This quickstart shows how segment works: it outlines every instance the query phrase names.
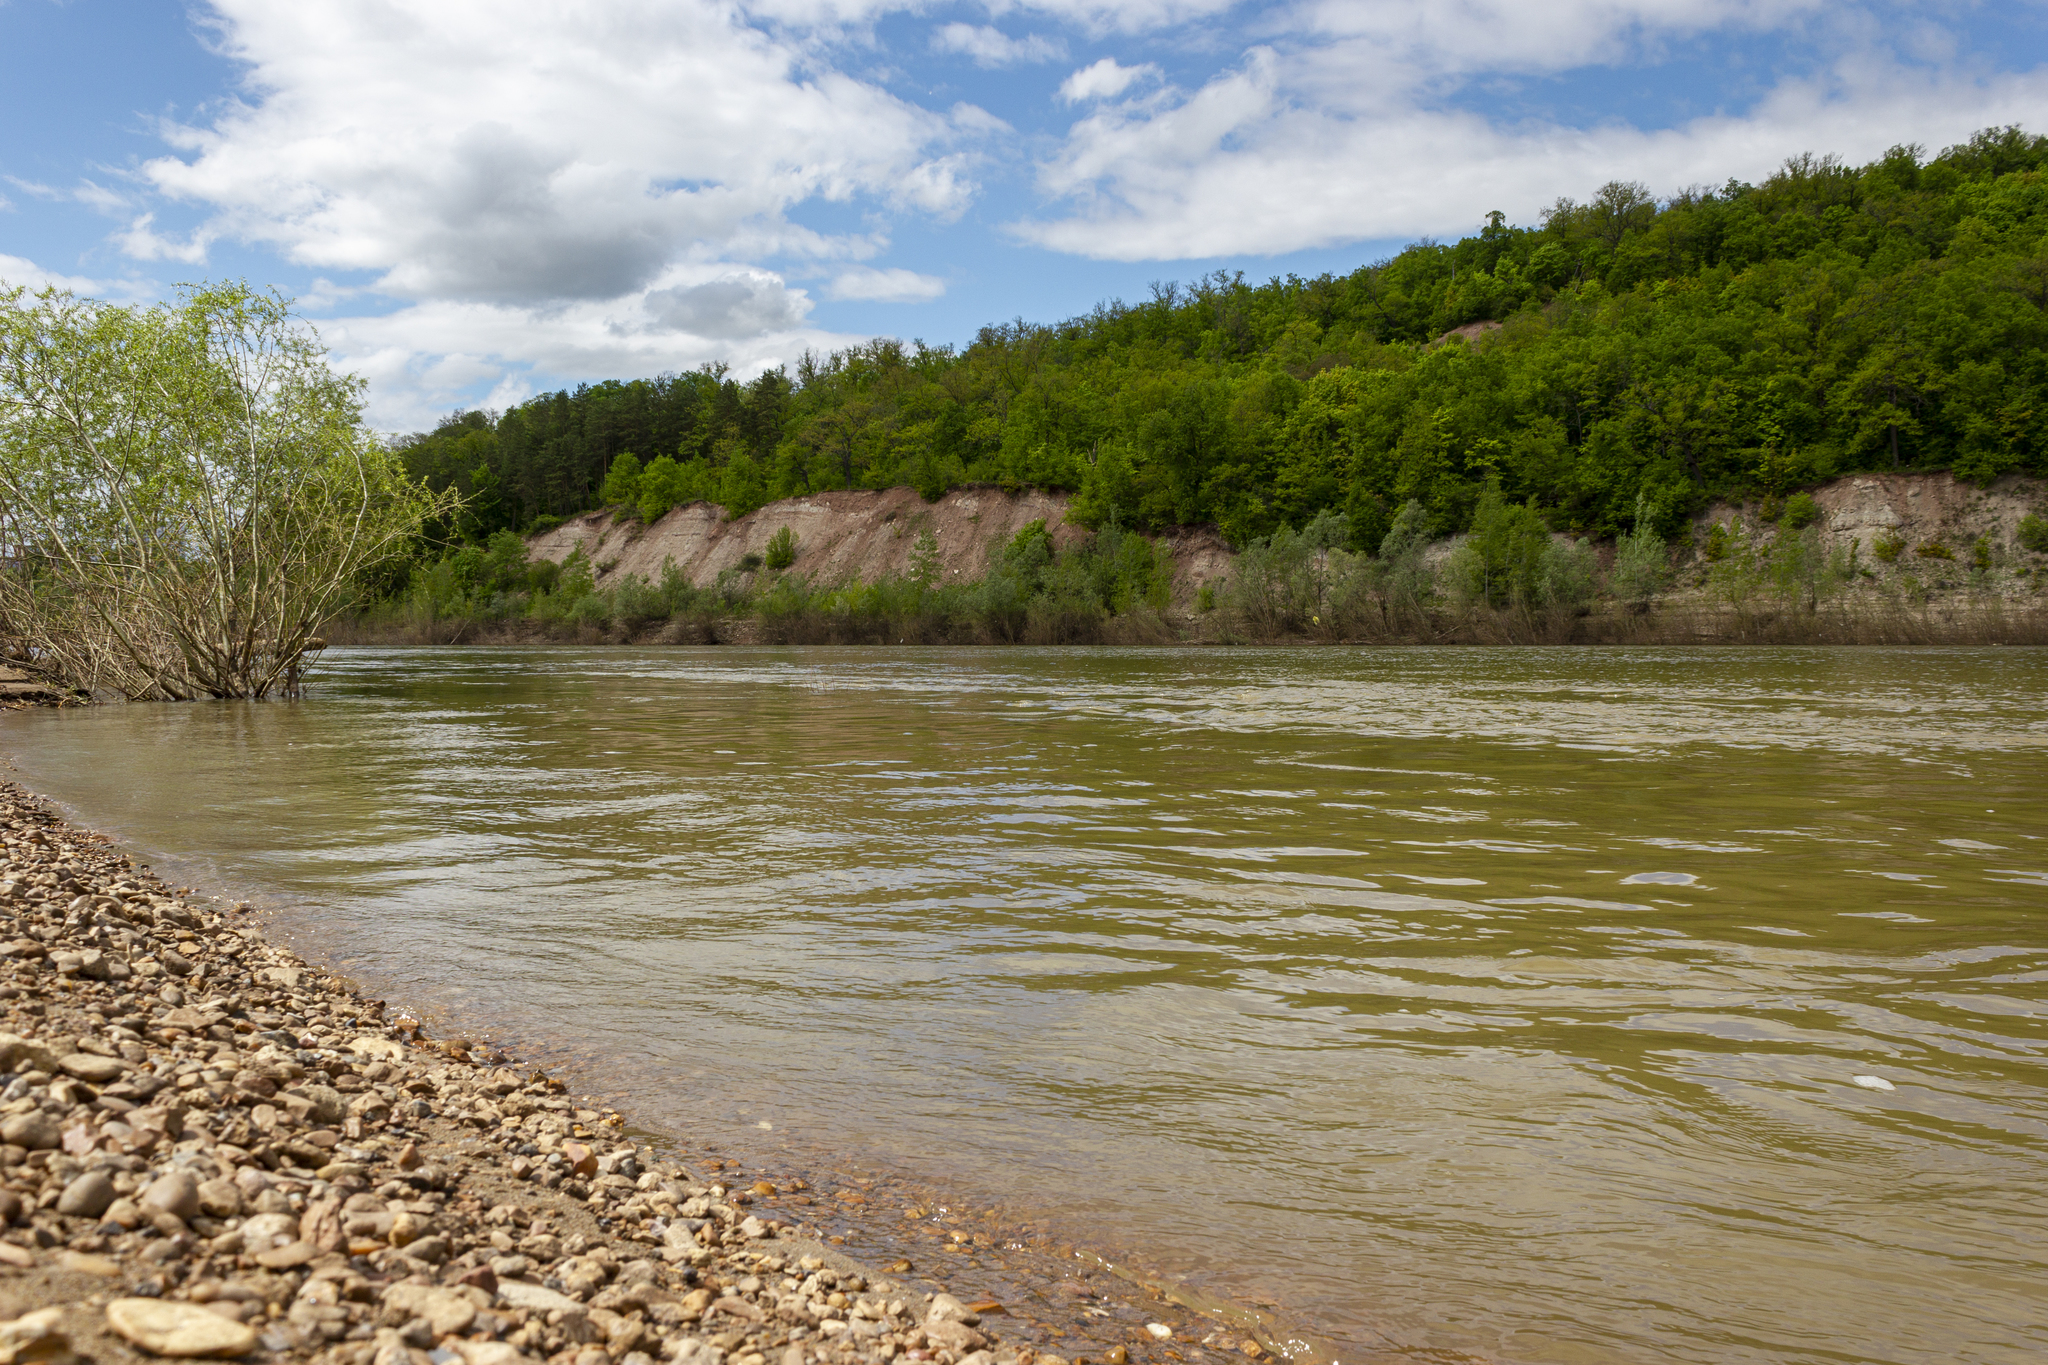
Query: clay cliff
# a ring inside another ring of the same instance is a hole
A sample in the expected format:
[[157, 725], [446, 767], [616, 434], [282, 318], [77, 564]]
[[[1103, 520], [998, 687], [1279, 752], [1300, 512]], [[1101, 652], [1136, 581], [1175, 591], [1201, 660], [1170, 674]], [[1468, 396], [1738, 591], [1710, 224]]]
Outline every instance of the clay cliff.
[[[1043, 519], [1057, 544], [1068, 546], [1090, 534], [1064, 521], [1070, 498], [1066, 494], [980, 486], [956, 489], [928, 504], [913, 489], [826, 492], [783, 500], [728, 522], [718, 506], [702, 502], [675, 509], [651, 525], [607, 509], [586, 513], [530, 540], [531, 554], [560, 563], [581, 545], [603, 583], [627, 575], [658, 581], [670, 559], [696, 586], [709, 586], [726, 570], [743, 571], [747, 556], [765, 556], [770, 537], [786, 525], [800, 540], [794, 570], [825, 586], [908, 574], [913, 548], [928, 530], [935, 539], [942, 578], [967, 582], [982, 578], [999, 549], [1031, 521]], [[2048, 509], [2048, 489], [2038, 480], [2010, 475], [1983, 489], [1943, 473], [1856, 473], [1812, 489], [1826, 539], [1845, 549], [1854, 541], [1867, 567], [1879, 537], [1898, 538], [1908, 548], [1942, 544], [1961, 555], [1979, 536], [1989, 536], [2005, 564], [2021, 569], [2032, 557], [2016, 552], [2018, 523], [2027, 513]], [[1190, 527], [1163, 534], [1176, 562], [1171, 611], [1190, 615], [1202, 584], [1222, 584], [1233, 570], [1233, 554], [1213, 527]], [[1692, 519], [1695, 547], [1715, 522], [1748, 536], [1772, 537], [1776, 531], [1757, 504], [1715, 504]], [[1908, 552], [1889, 573], [1922, 573], [1929, 562]], [[1680, 564], [1699, 562], [1681, 545]]]
[[[697, 586], [707, 586], [725, 570], [741, 570], [747, 555], [765, 556], [770, 538], [785, 525], [798, 537], [798, 554], [793, 569], [824, 585], [908, 575], [913, 548], [928, 530], [935, 539], [942, 578], [967, 582], [983, 577], [1000, 548], [1033, 520], [1044, 520], [1057, 546], [1069, 546], [1090, 533], [1065, 521], [1068, 495], [1027, 489], [1013, 492], [985, 486], [955, 489], [929, 504], [907, 486], [879, 491], [831, 491], [783, 500], [728, 522], [716, 505], [700, 502], [676, 508], [652, 524], [607, 510], [588, 512], [531, 539], [530, 553], [559, 563], [582, 545], [601, 581], [630, 575], [658, 582], [669, 560]], [[1228, 574], [1231, 553], [1213, 528], [1185, 528], [1165, 537], [1175, 556], [1174, 609], [1188, 611], [1201, 584]]]

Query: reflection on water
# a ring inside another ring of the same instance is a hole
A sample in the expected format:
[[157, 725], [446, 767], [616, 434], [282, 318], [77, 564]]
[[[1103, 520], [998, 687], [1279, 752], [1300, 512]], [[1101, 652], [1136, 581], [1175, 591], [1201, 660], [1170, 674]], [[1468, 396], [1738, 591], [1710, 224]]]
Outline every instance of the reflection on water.
[[304, 705], [143, 707], [5, 717], [0, 739], [28, 782], [141, 846], [308, 911], [360, 975], [400, 999], [452, 1004], [490, 1029], [592, 1049], [646, 1117], [694, 1133], [856, 1152], [945, 1175], [992, 1199], [1049, 1207], [1215, 1292], [1277, 1299], [1362, 1356], [1390, 1344], [1522, 1361], [2013, 1361], [2043, 1358], [2048, 940], [2048, 671], [2041, 651], [565, 651], [344, 651]]

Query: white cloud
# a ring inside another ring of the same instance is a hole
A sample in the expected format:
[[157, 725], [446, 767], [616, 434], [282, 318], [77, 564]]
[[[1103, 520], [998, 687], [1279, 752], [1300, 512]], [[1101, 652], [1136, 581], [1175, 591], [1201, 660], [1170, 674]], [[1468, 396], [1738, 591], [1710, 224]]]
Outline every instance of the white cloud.
[[[1016, 12], [1038, 14], [1095, 36], [1144, 33], [1221, 16], [1239, 6], [1239, 0], [986, 0], [982, 7], [995, 19]], [[801, 30], [855, 32], [871, 28], [878, 19], [891, 12], [919, 13], [935, 7], [926, 0], [744, 0], [745, 11], [756, 17]]]
[[786, 213], [802, 201], [868, 199], [898, 210], [953, 213], [972, 193], [949, 120], [831, 69], [813, 69], [800, 47], [745, 26], [733, 10], [709, 0], [680, 4], [627, 0], [598, 9], [519, 1], [444, 0], [430, 7], [320, 0], [280, 6], [257, 0], [216, 0], [225, 51], [248, 64], [247, 95], [204, 123], [164, 129], [177, 154], [148, 161], [141, 174], [158, 193], [211, 210], [200, 232], [172, 241], [142, 221], [124, 239], [142, 257], [196, 257], [219, 238], [269, 245], [300, 266], [371, 273], [390, 296], [529, 305], [621, 297], [643, 289], [669, 265], [746, 254], [863, 255], [871, 246], [794, 226]]
[[[521, 394], [537, 377], [640, 374], [722, 360], [746, 374], [816, 347], [853, 342], [809, 326], [810, 298], [759, 261], [844, 262], [870, 259], [886, 247], [891, 217], [915, 213], [948, 222], [972, 201], [975, 146], [1005, 125], [971, 104], [929, 111], [834, 67], [815, 33], [761, 29], [727, 0], [615, 0], [597, 7], [542, 0], [442, 0], [425, 7], [375, 0], [210, 0], [221, 51], [245, 65], [240, 95], [159, 130], [170, 150], [131, 172], [127, 222], [111, 240], [133, 259], [203, 265], [219, 244], [265, 247], [316, 278], [307, 306], [360, 311], [319, 323], [338, 363], [372, 379], [372, 420], [392, 428], [425, 421], [485, 385], [497, 396]], [[794, 3], [789, 17], [818, 26], [860, 22], [861, 6]], [[867, 297], [910, 297], [922, 276], [869, 271]], [[860, 209], [830, 230], [795, 221], [796, 209], [821, 202]], [[71, 195], [112, 212], [124, 200], [89, 183]], [[166, 229], [168, 200], [191, 229]]]
[[204, 262], [214, 234], [203, 229], [187, 235], [181, 240], [158, 234], [154, 229], [155, 213], [144, 213], [136, 218], [125, 228], [114, 234], [113, 241], [131, 258], [148, 261], [173, 260], [189, 264], [200, 264]]
[[[1196, 24], [1221, 17], [1239, 6], [1239, 0], [1022, 0], [1015, 8], [1043, 14], [1097, 36], [1113, 34], [1131, 35]], [[1010, 5], [999, 3], [989, 5], [992, 13], [1000, 13]]]
[[1559, 193], [1586, 194], [1608, 179], [1641, 180], [1660, 191], [1766, 175], [1789, 154], [1811, 149], [1864, 160], [1901, 141], [1940, 147], [1989, 124], [2048, 124], [2048, 69], [1992, 76], [1904, 61], [1855, 42], [1805, 76], [1784, 80], [1743, 111], [1697, 118], [1666, 129], [1641, 129], [1616, 121], [1589, 127], [1553, 122], [1500, 123], [1458, 105], [1472, 77], [1564, 70], [1598, 56], [1621, 60], [1662, 34], [1797, 21], [1799, 10], [1697, 0], [1619, 4], [1566, 3], [1538, 12], [1492, 0], [1450, 5], [1358, 5], [1333, 1], [1298, 12], [1338, 41], [1254, 47], [1239, 64], [1190, 91], [1170, 87], [1135, 102], [1097, 107], [1073, 124], [1062, 147], [1040, 167], [1040, 188], [1069, 207], [1063, 216], [1014, 224], [1015, 235], [1041, 246], [1094, 258], [1134, 260], [1265, 254], [1457, 230], [1496, 208], [1525, 223]]
[[71, 275], [46, 269], [29, 259], [0, 252], [0, 286], [25, 288], [33, 293], [49, 287], [64, 290], [85, 298], [109, 299], [127, 302], [152, 302], [158, 297], [160, 290], [156, 282], [132, 278], [110, 279]]
[[0, 287], [25, 288], [33, 292], [52, 287], [88, 297], [98, 296], [104, 291], [102, 282], [84, 277], [66, 275], [46, 270], [26, 258], [0, 253]]
[[868, 267], [856, 267], [838, 274], [826, 291], [832, 299], [886, 302], [926, 302], [942, 297], [946, 290], [946, 282], [939, 278], [900, 268], [880, 269]]
[[[645, 296], [621, 301], [576, 301], [547, 310], [479, 301], [429, 301], [381, 315], [326, 319], [317, 325], [337, 367], [370, 380], [370, 421], [387, 432], [421, 429], [452, 408], [474, 403], [477, 388], [491, 385], [486, 405], [502, 408], [554, 383], [558, 376], [636, 376], [684, 370], [712, 361], [727, 362], [742, 379], [795, 359], [804, 349], [829, 350], [867, 339], [807, 326], [809, 301], [802, 291], [788, 289], [771, 273], [732, 267], [720, 272], [680, 271], [665, 275]], [[704, 331], [678, 329], [686, 321]]]
[[1121, 65], [1113, 58], [1103, 58], [1089, 66], [1075, 70], [1059, 87], [1059, 96], [1068, 103], [1115, 98], [1140, 79], [1157, 79], [1160, 74], [1159, 68], [1150, 63], [1127, 67]]
[[1817, 16], [1851, 14], [1855, 6], [1818, 0], [1546, 0], [1541, 5], [1520, 0], [1309, 0], [1288, 10], [1274, 31], [1329, 45], [1334, 65], [1368, 77], [1395, 76], [1405, 83], [1455, 73], [1555, 72], [1660, 56], [1671, 42], [1710, 32], [1757, 32], [1799, 27]]
[[933, 35], [932, 46], [935, 51], [969, 56], [978, 65], [986, 68], [1039, 63], [1061, 59], [1066, 55], [1065, 44], [1035, 34], [1020, 38], [1012, 38], [993, 26], [976, 26], [956, 22], [943, 25]]
[[118, 214], [132, 209], [132, 201], [129, 196], [103, 186], [88, 178], [80, 180], [76, 186], [65, 188], [26, 180], [12, 176], [5, 176], [6, 181], [33, 197], [42, 200], [81, 203], [107, 214]]

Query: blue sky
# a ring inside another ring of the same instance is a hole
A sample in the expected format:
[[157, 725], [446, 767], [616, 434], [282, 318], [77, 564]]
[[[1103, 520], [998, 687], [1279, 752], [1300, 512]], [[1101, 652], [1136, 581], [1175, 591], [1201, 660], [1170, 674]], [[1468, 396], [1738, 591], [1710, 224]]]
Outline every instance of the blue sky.
[[1457, 237], [1496, 208], [1527, 224], [1560, 194], [1584, 198], [1609, 179], [1641, 180], [1657, 192], [1762, 175], [1801, 150], [1865, 160], [1902, 141], [1936, 150], [1992, 123], [2048, 130], [2048, 8], [2040, 3], [1817, 3], [1812, 0], [1321, 0], [1259, 5], [1210, 0], [964, 4], [853, 0], [380, 3], [376, 0], [219, 0], [185, 6], [118, 0], [0, 0], [0, 279], [127, 300], [161, 299], [180, 281], [238, 275], [297, 296], [343, 366], [369, 378], [373, 422], [402, 432], [464, 405], [501, 406], [560, 385], [724, 361], [743, 373], [879, 333], [961, 344], [986, 321], [1057, 319], [1218, 268], [1266, 275], [1350, 270], [1421, 236]]

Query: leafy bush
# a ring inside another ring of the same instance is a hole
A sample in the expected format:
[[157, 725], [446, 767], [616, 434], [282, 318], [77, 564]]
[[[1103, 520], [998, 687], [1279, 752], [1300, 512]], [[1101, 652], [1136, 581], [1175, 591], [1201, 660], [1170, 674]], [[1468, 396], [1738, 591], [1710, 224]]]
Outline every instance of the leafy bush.
[[640, 476], [636, 500], [642, 519], [652, 524], [681, 503], [689, 500], [694, 491], [688, 471], [673, 458], [664, 455], [650, 462]]
[[1873, 552], [1880, 561], [1888, 564], [1896, 562], [1905, 550], [1907, 542], [1896, 530], [1885, 530], [1876, 536], [1873, 543]]
[[937, 538], [930, 528], [926, 527], [914, 543], [909, 558], [909, 580], [927, 591], [940, 581], [942, 565]]
[[1980, 535], [1972, 545], [1971, 556], [1972, 567], [1980, 572], [1990, 570], [1993, 565], [1993, 555], [1991, 543], [1988, 535]]
[[1429, 542], [1427, 512], [1418, 500], [1411, 499], [1404, 504], [1380, 545], [1378, 584], [1381, 598], [1393, 611], [1420, 613], [1434, 596], [1434, 578], [1425, 557]]
[[1955, 557], [1954, 551], [1939, 540], [1922, 543], [1914, 552], [1920, 558], [1934, 560], [1953, 561]]
[[1846, 551], [1827, 552], [1817, 528], [1810, 526], [1799, 533], [1782, 537], [1771, 550], [1768, 571], [1774, 587], [1783, 597], [1811, 612], [1853, 576], [1852, 559]]
[[779, 528], [770, 538], [766, 546], [765, 563], [768, 568], [779, 571], [788, 569], [794, 562], [798, 552], [798, 538], [790, 527], [785, 525]]
[[1314, 594], [1309, 581], [1310, 548], [1304, 537], [1284, 526], [1267, 536], [1253, 539], [1244, 546], [1237, 559], [1234, 575], [1226, 587], [1227, 602], [1234, 615], [1248, 626], [1269, 630], [1299, 630], [1313, 614]]
[[752, 572], [761, 568], [764, 562], [763, 555], [756, 553], [750, 552], [743, 555], [739, 562], [739, 568], [744, 572]]
[[2017, 538], [2021, 546], [2032, 552], [2048, 554], [2048, 520], [2034, 514], [2022, 516], [2017, 528]]
[[1634, 531], [1617, 537], [1615, 562], [1609, 581], [1610, 589], [1618, 599], [1638, 610], [1644, 610], [1664, 589], [1670, 577], [1669, 555], [1665, 542], [1654, 531], [1643, 499], [1639, 495]]
[[1797, 492], [1786, 500], [1779, 524], [1783, 529], [1793, 531], [1802, 530], [1818, 521], [1821, 516], [1821, 510], [1813, 498], [1806, 492]]
[[1574, 612], [1583, 612], [1589, 608], [1596, 591], [1597, 558], [1590, 543], [1583, 539], [1551, 540], [1545, 548], [1540, 575], [1540, 601], [1544, 606]]
[[1723, 523], [1716, 522], [1710, 526], [1706, 536], [1703, 553], [1709, 563], [1718, 563], [1726, 558], [1730, 548], [1732, 536], [1728, 526]]

